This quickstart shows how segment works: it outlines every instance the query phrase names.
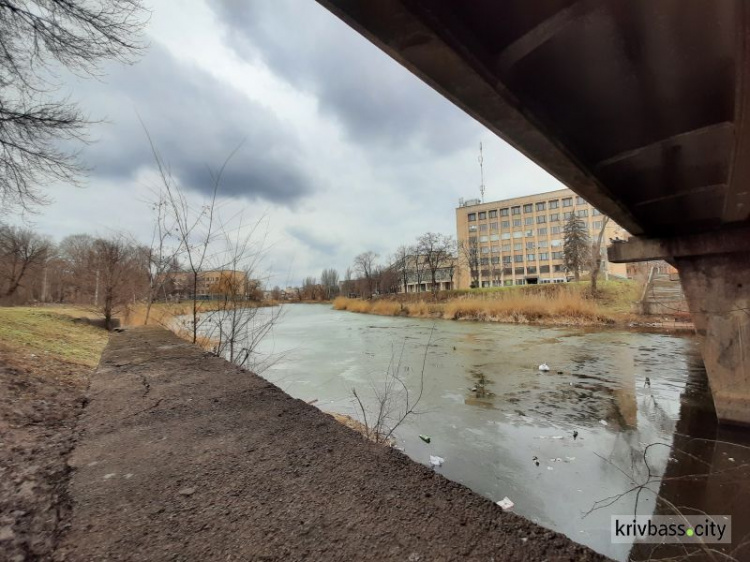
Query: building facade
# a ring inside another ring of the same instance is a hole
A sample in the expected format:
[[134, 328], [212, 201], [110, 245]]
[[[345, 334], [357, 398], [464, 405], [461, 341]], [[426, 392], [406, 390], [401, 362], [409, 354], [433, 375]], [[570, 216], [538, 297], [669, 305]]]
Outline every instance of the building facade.
[[[485, 287], [566, 282], [573, 275], [566, 271], [563, 258], [564, 228], [572, 213], [585, 223], [592, 242], [597, 239], [605, 218], [599, 211], [568, 188], [550, 192], [486, 203], [475, 200], [461, 201], [456, 211], [456, 221], [459, 261], [455, 279], [457, 288]], [[610, 219], [606, 224], [602, 247], [602, 266], [600, 276], [627, 278], [627, 270], [625, 264], [610, 264], [606, 258], [606, 248], [612, 240], [629, 238], [629, 234]]]

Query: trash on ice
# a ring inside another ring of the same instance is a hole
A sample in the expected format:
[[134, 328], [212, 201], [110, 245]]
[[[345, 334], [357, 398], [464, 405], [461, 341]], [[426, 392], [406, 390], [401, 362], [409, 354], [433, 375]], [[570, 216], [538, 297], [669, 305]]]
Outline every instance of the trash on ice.
[[433, 467], [441, 467], [444, 462], [444, 458], [443, 458], [439, 456], [430, 455], [430, 465]]
[[541, 371], [546, 372], [550, 370], [549, 366], [545, 363], [543, 363], [539, 365], [538, 370]]
[[507, 511], [513, 508], [515, 504], [506, 496], [501, 500], [495, 503], [505, 511]]

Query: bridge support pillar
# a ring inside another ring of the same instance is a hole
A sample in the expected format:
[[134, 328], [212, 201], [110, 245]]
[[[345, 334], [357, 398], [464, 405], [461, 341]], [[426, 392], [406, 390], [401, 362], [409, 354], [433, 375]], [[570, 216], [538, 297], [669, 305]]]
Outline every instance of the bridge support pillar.
[[676, 264], [697, 332], [701, 340], [702, 353], [718, 419], [723, 423], [750, 425], [750, 227], [740, 228], [661, 240], [634, 238], [626, 242], [616, 243], [609, 249], [609, 260], [615, 263], [667, 259]]
[[701, 340], [702, 355], [708, 375], [716, 411], [720, 422], [750, 425], [750, 251], [742, 253], [680, 258], [675, 258], [679, 272], [684, 292], [688, 300], [696, 330]]

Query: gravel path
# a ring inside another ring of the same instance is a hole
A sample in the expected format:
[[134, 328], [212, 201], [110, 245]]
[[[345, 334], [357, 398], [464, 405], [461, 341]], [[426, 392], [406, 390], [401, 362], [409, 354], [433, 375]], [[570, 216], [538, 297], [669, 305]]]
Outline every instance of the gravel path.
[[309, 404], [293, 399], [266, 381], [214, 358], [158, 328], [140, 328], [113, 335], [91, 382], [90, 403], [79, 421], [80, 441], [70, 460], [75, 470], [68, 492], [74, 506], [71, 525], [56, 556], [67, 561], [166, 560], [205, 561], [250, 560], [334, 560], [421, 561], [444, 560], [600, 560], [604, 558], [558, 534], [544, 529], [512, 513], [506, 513], [486, 499], [416, 463], [397, 451], [374, 445]]

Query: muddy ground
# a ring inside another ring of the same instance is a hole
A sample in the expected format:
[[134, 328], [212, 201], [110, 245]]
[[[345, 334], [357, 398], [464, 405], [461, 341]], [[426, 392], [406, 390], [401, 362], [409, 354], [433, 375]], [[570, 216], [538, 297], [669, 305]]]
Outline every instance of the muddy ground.
[[90, 386], [90, 402], [79, 420], [80, 440], [70, 459], [74, 471], [69, 490], [72, 506], [70, 525], [55, 558], [68, 561], [223, 560], [598, 560], [602, 557], [556, 533], [545, 530], [450, 481], [396, 451], [371, 443], [312, 406], [291, 398], [266, 381], [182, 342], [165, 330], [141, 328], [113, 336]]
[[29, 353], [24, 353], [0, 347], [0, 561], [49, 560], [70, 514], [70, 504], [67, 498], [67, 486], [69, 471], [67, 460], [75, 441], [74, 426], [85, 402], [86, 386], [91, 369]]

